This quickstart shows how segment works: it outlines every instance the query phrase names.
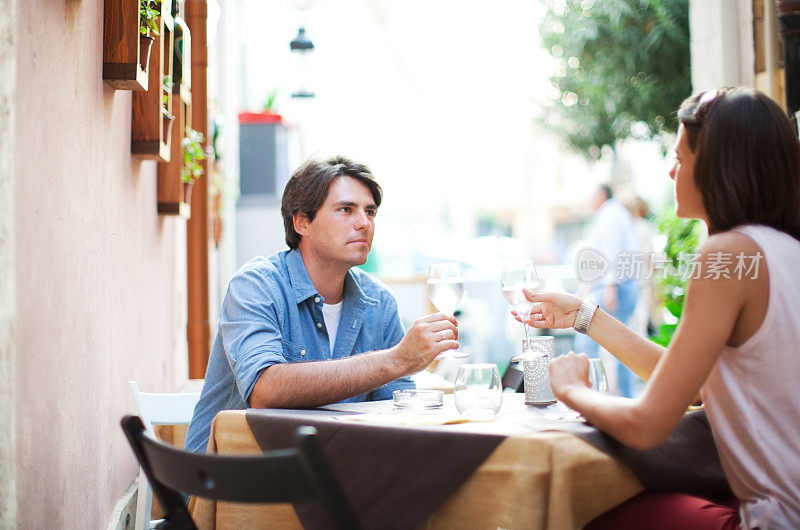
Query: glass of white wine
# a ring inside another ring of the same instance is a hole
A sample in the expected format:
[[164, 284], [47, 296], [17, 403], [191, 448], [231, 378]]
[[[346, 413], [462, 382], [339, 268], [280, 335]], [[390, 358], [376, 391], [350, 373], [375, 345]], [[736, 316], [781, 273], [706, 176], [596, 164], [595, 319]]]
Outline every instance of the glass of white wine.
[[522, 262], [503, 264], [501, 283], [503, 294], [506, 300], [514, 309], [523, 320], [526, 344], [529, 339], [528, 325], [524, 321], [530, 314], [532, 308], [532, 304], [525, 296], [523, 289], [536, 291], [540, 288], [541, 284], [538, 274], [533, 264], [529, 261]]
[[[428, 269], [427, 282], [427, 294], [429, 299], [438, 311], [453, 316], [464, 292], [464, 281], [459, 262], [445, 262], [430, 265]], [[467, 353], [456, 350], [449, 350], [438, 355], [436, 359], [451, 357], [460, 358], [469, 357]]]

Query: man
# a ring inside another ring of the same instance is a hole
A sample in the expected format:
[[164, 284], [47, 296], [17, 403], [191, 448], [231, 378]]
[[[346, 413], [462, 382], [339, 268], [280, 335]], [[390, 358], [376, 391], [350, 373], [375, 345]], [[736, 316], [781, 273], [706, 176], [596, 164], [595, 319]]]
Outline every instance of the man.
[[375, 228], [375, 215], [382, 199], [382, 190], [367, 167], [339, 156], [328, 160], [310, 160], [296, 170], [285, 187], [281, 207], [288, 249], [266, 258], [258, 257], [245, 264], [231, 280], [220, 311], [219, 328], [212, 348], [202, 393], [187, 433], [186, 448], [191, 451], [205, 452], [212, 420], [223, 409], [312, 407], [336, 402], [390, 399], [393, 390], [414, 387], [408, 376], [425, 368], [441, 352], [459, 347], [456, 319], [439, 312], [417, 320], [404, 336], [395, 300], [384, 285], [354, 266], [366, 263]]
[[[635, 253], [638, 249], [637, 237], [632, 217], [626, 208], [613, 197], [612, 189], [607, 185], [601, 185], [593, 195], [591, 206], [594, 212], [594, 219], [588, 235], [587, 240], [609, 260], [609, 272], [591, 285], [589, 295], [604, 310], [622, 323], [627, 325], [636, 306], [638, 294], [637, 282], [627, 274], [616, 274], [617, 259], [628, 253]], [[626, 367], [614, 359], [616, 381], [620, 395], [632, 398], [634, 383], [636, 376]], [[597, 358], [599, 354], [599, 345], [586, 335], [578, 334], [575, 339], [575, 351], [585, 353], [591, 358]]]

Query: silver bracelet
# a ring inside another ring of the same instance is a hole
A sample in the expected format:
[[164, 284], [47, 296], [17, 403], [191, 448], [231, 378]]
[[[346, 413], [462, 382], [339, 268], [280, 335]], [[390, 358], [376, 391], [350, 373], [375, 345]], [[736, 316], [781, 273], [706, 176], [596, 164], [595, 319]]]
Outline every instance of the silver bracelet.
[[588, 329], [593, 316], [599, 305], [595, 302], [584, 300], [581, 304], [580, 308], [576, 317], [575, 322], [573, 327], [575, 331], [585, 334], [588, 333]]

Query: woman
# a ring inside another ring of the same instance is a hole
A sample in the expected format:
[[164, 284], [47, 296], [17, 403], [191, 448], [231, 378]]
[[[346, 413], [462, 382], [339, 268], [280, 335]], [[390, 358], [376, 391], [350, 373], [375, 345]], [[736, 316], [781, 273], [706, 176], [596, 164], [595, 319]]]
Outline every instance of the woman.
[[[632, 513], [640, 528], [692, 522], [702, 527], [800, 528], [800, 391], [800, 278], [796, 273], [800, 257], [800, 143], [784, 111], [765, 95], [748, 89], [720, 89], [689, 98], [680, 106], [675, 165], [669, 173], [674, 182], [678, 216], [705, 220], [710, 236], [700, 248], [680, 323], [668, 350], [643, 339], [592, 304], [566, 294], [527, 293], [534, 306], [527, 323], [538, 328], [574, 327], [585, 332], [649, 383], [639, 399], [627, 399], [598, 394], [588, 388], [588, 361], [585, 355], [568, 354], [552, 362], [550, 372], [553, 391], [564, 403], [582, 413], [589, 422], [626, 445], [642, 449], [655, 447], [665, 440], [690, 404], [702, 396], [727, 478], [738, 500], [739, 508], [715, 505], [687, 495], [642, 494], [594, 522], [616, 527], [629, 521]], [[640, 520], [643, 515], [654, 518], [651, 522]]]

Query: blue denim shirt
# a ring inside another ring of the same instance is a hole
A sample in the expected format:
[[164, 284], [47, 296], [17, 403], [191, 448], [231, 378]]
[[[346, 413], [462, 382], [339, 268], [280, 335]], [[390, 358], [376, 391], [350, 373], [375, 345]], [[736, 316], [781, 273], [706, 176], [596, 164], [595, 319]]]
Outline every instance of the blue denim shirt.
[[[186, 450], [205, 453], [213, 419], [220, 410], [247, 408], [247, 401], [256, 381], [263, 370], [273, 364], [318, 361], [343, 358], [360, 353], [385, 349], [396, 345], [404, 335], [395, 299], [386, 287], [358, 268], [352, 268], [345, 277], [343, 303], [334, 351], [330, 351], [329, 339], [322, 312], [324, 300], [311, 282], [299, 250], [278, 252], [269, 258], [258, 257], [245, 264], [231, 280], [221, 308], [218, 331], [211, 352], [201, 395], [187, 433]], [[369, 393], [351, 397], [343, 401], [356, 402], [391, 398], [392, 390], [415, 387], [409, 378], [402, 378]]]

